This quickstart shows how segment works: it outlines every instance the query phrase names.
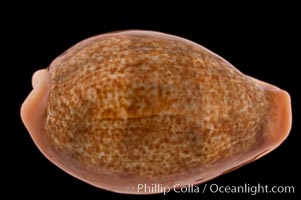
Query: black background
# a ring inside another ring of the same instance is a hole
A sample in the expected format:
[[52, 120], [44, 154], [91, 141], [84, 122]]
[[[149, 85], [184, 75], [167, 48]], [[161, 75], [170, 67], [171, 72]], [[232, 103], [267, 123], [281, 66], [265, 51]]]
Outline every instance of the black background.
[[[80, 197], [88, 199], [226, 199], [296, 199], [300, 192], [300, 184], [297, 179], [300, 175], [299, 152], [298, 144], [300, 137], [300, 95], [299, 90], [301, 80], [297, 71], [300, 66], [300, 43], [299, 39], [300, 33], [297, 29], [300, 24], [299, 17], [294, 5], [235, 5], [230, 9], [218, 4], [209, 6], [191, 5], [171, 5], [165, 8], [159, 4], [155, 6], [145, 2], [145, 5], [123, 5], [117, 4], [113, 6], [97, 5], [81, 6], [77, 8], [43, 5], [27, 5], [10, 6], [11, 11], [9, 15], [5, 17], [2, 29], [4, 34], [3, 41], [5, 48], [4, 60], [8, 59], [8, 65], [2, 67], [9, 71], [8, 81], [3, 87], [13, 94], [9, 103], [13, 103], [9, 111], [10, 120], [5, 120], [5, 124], [9, 125], [9, 132], [2, 133], [4, 137], [2, 142], [3, 152], [3, 175], [5, 183], [4, 192], [13, 191], [8, 194], [13, 197], [20, 194], [25, 198], [49, 196], [57, 197], [65, 195], [69, 198]], [[19, 111], [21, 104], [31, 89], [31, 77], [34, 71], [47, 67], [52, 60], [74, 44], [88, 37], [107, 32], [127, 29], [143, 29], [160, 31], [184, 37], [202, 45], [223, 57], [244, 73], [277, 86], [291, 93], [293, 112], [293, 125], [290, 136], [279, 148], [262, 158], [237, 170], [208, 182], [207, 184], [232, 185], [242, 185], [246, 183], [253, 185], [291, 185], [295, 187], [295, 194], [258, 194], [254, 196], [247, 194], [213, 194], [209, 192], [202, 194], [176, 194], [172, 192], [165, 197], [161, 194], [144, 196], [130, 195], [123, 195], [105, 191], [89, 185], [70, 176], [49, 162], [36, 148], [21, 121], [19, 115]], [[115, 7], [123, 8], [121, 13]]]

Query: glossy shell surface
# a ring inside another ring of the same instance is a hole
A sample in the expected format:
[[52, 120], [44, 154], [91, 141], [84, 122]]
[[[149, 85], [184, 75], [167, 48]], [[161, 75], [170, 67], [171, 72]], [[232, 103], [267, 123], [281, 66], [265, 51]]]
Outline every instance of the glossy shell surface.
[[[78, 43], [53, 61], [47, 70], [39, 72], [37, 87], [46, 81], [44, 88], [38, 95], [42, 96], [34, 109], [39, 111], [39, 116], [33, 114], [40, 124], [31, 130], [30, 125], [26, 126], [40, 149], [53, 163], [72, 175], [97, 187], [121, 193], [151, 193], [153, 192], [138, 191], [137, 184], [150, 185], [156, 183], [171, 187], [176, 184], [184, 185], [201, 183], [258, 158], [275, 148], [285, 139], [289, 131], [291, 121], [289, 96], [286, 92], [276, 87], [247, 76], [243, 74], [222, 58], [203, 47], [185, 39], [170, 35], [151, 31], [124, 31], [96, 36]], [[32, 121], [26, 114], [25, 109], [22, 119], [26, 125]], [[129, 185], [134, 187], [128, 191]]]

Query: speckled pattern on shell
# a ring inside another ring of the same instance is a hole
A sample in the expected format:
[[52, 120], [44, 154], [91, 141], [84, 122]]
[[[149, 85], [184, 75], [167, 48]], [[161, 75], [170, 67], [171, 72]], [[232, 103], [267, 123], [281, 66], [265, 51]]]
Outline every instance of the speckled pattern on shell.
[[180, 174], [201, 166], [210, 166], [225, 159], [230, 159], [238, 154], [250, 151], [260, 139], [264, 131], [265, 111], [268, 103], [263, 90], [253, 81], [245, 76], [221, 58], [204, 48], [187, 40], [158, 33], [138, 31], [119, 32], [94, 37], [77, 44], [55, 60], [50, 66], [51, 86], [48, 102], [45, 129], [53, 144], [63, 152], [79, 162], [85, 167], [105, 169], [113, 173], [139, 176], [152, 179], [169, 175]]

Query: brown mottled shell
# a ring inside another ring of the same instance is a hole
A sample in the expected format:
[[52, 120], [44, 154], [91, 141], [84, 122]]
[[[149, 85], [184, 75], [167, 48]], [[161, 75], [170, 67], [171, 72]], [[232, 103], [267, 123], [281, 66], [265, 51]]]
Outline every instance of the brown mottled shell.
[[[185, 39], [161, 33], [148, 31], [125, 31], [96, 36], [78, 43], [52, 62], [49, 68], [50, 78], [50, 87], [44, 119], [45, 140], [56, 156], [53, 162], [69, 173], [95, 186], [116, 192], [127, 193], [140, 193], [136, 187], [127, 190], [129, 185], [158, 183], [171, 187], [175, 184], [196, 184], [206, 181], [257, 158], [279, 145], [285, 138], [289, 129], [281, 120], [289, 121], [288, 107], [282, 105], [289, 101], [282, 90], [244, 75], [223, 59], [201, 46]], [[145, 191], [141, 193], [153, 193]]]

